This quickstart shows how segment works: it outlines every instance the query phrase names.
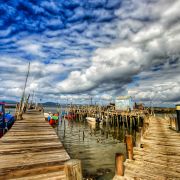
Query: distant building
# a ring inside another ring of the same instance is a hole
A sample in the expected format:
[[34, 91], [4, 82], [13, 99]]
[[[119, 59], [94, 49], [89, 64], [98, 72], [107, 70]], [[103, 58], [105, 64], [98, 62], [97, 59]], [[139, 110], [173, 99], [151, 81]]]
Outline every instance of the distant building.
[[144, 106], [145, 107], [143, 103], [138, 103], [140, 104], [135, 103], [134, 105], [134, 109], [140, 110], [144, 110]]
[[107, 109], [110, 110], [115, 110], [115, 104], [113, 103], [109, 103], [111, 104], [107, 105]]
[[115, 109], [117, 110], [126, 111], [133, 110], [133, 101], [131, 96], [118, 96], [120, 97], [116, 97], [115, 102]]

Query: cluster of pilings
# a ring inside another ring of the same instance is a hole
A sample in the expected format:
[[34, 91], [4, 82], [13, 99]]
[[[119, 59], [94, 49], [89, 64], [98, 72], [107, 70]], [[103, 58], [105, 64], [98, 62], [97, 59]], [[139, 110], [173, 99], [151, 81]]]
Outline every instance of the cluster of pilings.
[[103, 124], [108, 124], [115, 127], [119, 127], [123, 126], [124, 128], [131, 129], [135, 129], [143, 126], [143, 120], [148, 114], [148, 112], [144, 110], [134, 110], [130, 112], [121, 111], [115, 110], [113, 107], [112, 109], [101, 106], [70, 106], [72, 107], [68, 107], [67, 112], [68, 110], [69, 114], [75, 115], [76, 118], [74, 119], [79, 120], [85, 120], [87, 116], [88, 117], [93, 117], [100, 120]]

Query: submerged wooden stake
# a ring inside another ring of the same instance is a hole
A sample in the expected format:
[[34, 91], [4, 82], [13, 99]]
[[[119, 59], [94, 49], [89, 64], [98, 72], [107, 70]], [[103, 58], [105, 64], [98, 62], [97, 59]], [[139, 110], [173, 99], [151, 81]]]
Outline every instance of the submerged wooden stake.
[[85, 135], [84, 130], [83, 133], [83, 140], [84, 142]]
[[133, 142], [132, 135], [126, 135], [126, 141], [128, 154], [128, 158], [131, 160], [133, 160]]
[[116, 153], [115, 157], [116, 169], [116, 175], [121, 176], [125, 175], [124, 174], [124, 164], [123, 166], [124, 159], [124, 155], [121, 153]]
[[65, 165], [64, 169], [66, 176], [66, 180], [80, 180], [84, 179], [82, 177], [82, 173], [81, 162], [80, 160], [72, 159], [68, 161], [65, 163]]

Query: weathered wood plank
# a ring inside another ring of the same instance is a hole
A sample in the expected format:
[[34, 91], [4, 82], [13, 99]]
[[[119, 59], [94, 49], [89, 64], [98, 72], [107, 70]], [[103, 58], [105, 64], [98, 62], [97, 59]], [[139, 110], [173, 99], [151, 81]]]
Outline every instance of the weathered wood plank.
[[70, 158], [56, 134], [53, 128], [46, 122], [41, 113], [33, 110], [34, 111], [29, 112], [23, 116], [23, 120], [17, 120], [9, 132], [4, 135], [0, 140], [0, 154], [1, 158], [0, 169], [0, 179], [46, 179], [66, 179], [66, 176], [64, 172], [64, 163], [70, 159]]
[[151, 117], [149, 122], [149, 126], [147, 127], [145, 132], [141, 140], [141, 144], [142, 144], [141, 148], [136, 146], [134, 149], [134, 160], [130, 161], [131, 160], [126, 160], [125, 165], [125, 170], [124, 177], [128, 178], [139, 179], [180, 179], [180, 134], [173, 131], [169, 128], [169, 122], [161, 118], [157, 118]]

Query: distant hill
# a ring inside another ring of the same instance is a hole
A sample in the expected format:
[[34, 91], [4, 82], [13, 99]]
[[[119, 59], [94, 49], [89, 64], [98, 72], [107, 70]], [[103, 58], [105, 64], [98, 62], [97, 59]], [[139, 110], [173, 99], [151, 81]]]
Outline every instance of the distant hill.
[[1, 100], [0, 98], [0, 102], [2, 102], [10, 104], [16, 104], [17, 102], [16, 101], [8, 100]]
[[[60, 105], [58, 103], [50, 102], [44, 102], [46, 103], [41, 103], [43, 107], [58, 107]], [[65, 104], [60, 104], [61, 107], [65, 107], [67, 105]]]
[[58, 106], [58, 104], [53, 102], [46, 102], [41, 104], [44, 106], [49, 106], [47, 107], [52, 106]]

